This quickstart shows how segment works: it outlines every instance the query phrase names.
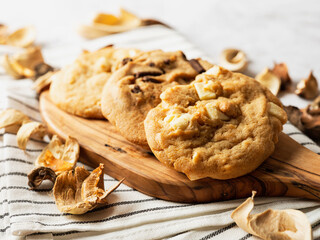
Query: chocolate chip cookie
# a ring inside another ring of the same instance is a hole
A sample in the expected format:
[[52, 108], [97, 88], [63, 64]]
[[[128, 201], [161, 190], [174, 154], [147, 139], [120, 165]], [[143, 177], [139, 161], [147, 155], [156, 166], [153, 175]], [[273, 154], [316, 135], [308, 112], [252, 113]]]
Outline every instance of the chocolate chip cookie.
[[282, 130], [282, 125], [288, 120], [280, 102], [269, 90], [253, 79], [239, 73], [233, 73], [218, 66], [214, 66], [206, 72], [198, 76], [195, 81], [188, 85], [180, 85], [167, 88], [160, 96], [162, 102], [156, 107], [149, 111], [144, 122], [147, 139], [150, 147], [157, 158], [166, 165], [186, 174], [191, 181], [207, 177], [218, 179], [227, 179], [239, 177], [256, 169], [275, 149], [275, 144], [278, 140], [278, 135]]
[[195, 59], [189, 61], [181, 51], [173, 52], [164, 52], [160, 50], [145, 52], [140, 54], [133, 58], [129, 58], [123, 59], [122, 67], [111, 76], [103, 89], [101, 101], [102, 113], [118, 130], [122, 135], [132, 142], [148, 148], [143, 122], [148, 111], [158, 105], [161, 101], [159, 97], [164, 90], [169, 87], [181, 84], [188, 84], [192, 80], [200, 73], [205, 71], [205, 67], [200, 63], [203, 62], [207, 67], [211, 64], [203, 60]]
[[103, 87], [109, 78], [112, 72], [116, 70], [121, 65], [122, 59], [135, 56], [140, 51], [133, 49], [116, 49], [111, 46], [92, 52], [84, 51], [75, 61], [75, 62], [65, 67], [51, 77], [52, 83], [50, 87], [50, 96], [53, 103], [63, 110], [72, 114], [87, 118], [103, 118], [100, 105], [101, 95]]

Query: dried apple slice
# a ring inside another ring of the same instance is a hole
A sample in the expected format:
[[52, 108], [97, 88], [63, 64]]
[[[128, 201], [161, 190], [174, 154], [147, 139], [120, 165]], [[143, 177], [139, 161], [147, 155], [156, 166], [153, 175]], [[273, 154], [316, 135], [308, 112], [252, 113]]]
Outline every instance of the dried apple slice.
[[119, 18], [118, 18], [115, 16], [111, 14], [99, 13], [94, 17], [93, 22], [96, 23], [97, 23], [109, 25], [114, 25], [119, 23]]
[[50, 71], [36, 79], [36, 81], [34, 83], [32, 88], [39, 94], [43, 91], [49, 87], [52, 81], [52, 79], [51, 77], [57, 72], [53, 71]]
[[30, 121], [29, 117], [20, 111], [15, 109], [6, 109], [0, 113], [0, 129], [2, 128], [6, 128], [10, 127], [10, 132], [17, 132], [20, 127], [22, 124]]
[[55, 174], [59, 174], [64, 171], [72, 170], [74, 167], [79, 157], [80, 148], [78, 143], [76, 139], [69, 136], [64, 145], [55, 134], [54, 135], [49, 143], [44, 149], [41, 153], [36, 160], [35, 165], [40, 166], [49, 167], [57, 173]]
[[286, 64], [284, 63], [278, 63], [280, 64], [274, 63], [274, 66], [272, 70], [270, 71], [278, 77], [280, 78], [281, 82], [281, 90], [285, 90], [286, 89], [291, 85], [292, 81], [290, 77], [288, 72], [288, 68]]
[[313, 99], [318, 96], [319, 92], [317, 80], [314, 76], [312, 72], [313, 71], [311, 71], [308, 77], [309, 78], [303, 79], [298, 83], [297, 88], [295, 92], [298, 95], [304, 98], [309, 100]]
[[142, 20], [137, 17], [133, 14], [121, 8], [119, 18], [112, 15], [100, 13], [98, 14], [91, 25], [81, 25], [78, 30], [79, 34], [84, 37], [90, 39], [99, 37], [110, 34], [122, 32], [127, 31], [133, 29], [142, 25]]
[[41, 123], [37, 122], [27, 122], [20, 127], [17, 133], [17, 139], [18, 147], [23, 150], [27, 149], [26, 148], [27, 143], [31, 136], [42, 139], [45, 134], [46, 134], [46, 130], [45, 126]]
[[276, 96], [280, 90], [281, 82], [280, 78], [267, 68], [266, 68], [254, 78], [256, 79], [256, 80], [266, 87]]
[[220, 60], [219, 65], [231, 71], [241, 72], [245, 70], [247, 66], [248, 60], [247, 62], [247, 58], [244, 52], [240, 50], [236, 49], [224, 49], [220, 56]]
[[56, 174], [55, 173], [51, 168], [43, 167], [39, 167], [34, 169], [28, 174], [28, 185], [29, 185], [31, 189], [35, 189], [40, 186], [43, 181], [45, 180], [49, 180], [53, 183], [55, 183], [56, 178]]
[[236, 209], [232, 212], [231, 217], [236, 223], [239, 227], [248, 232], [263, 239], [281, 239], [304, 240], [311, 240], [312, 238], [311, 226], [306, 216], [303, 212], [296, 210], [291, 209], [283, 210], [275, 210], [269, 209], [261, 213], [255, 214], [250, 214], [254, 206], [254, 197], [256, 193], [254, 190], [252, 193], [252, 197], [249, 198]]
[[32, 26], [26, 26], [28, 27], [21, 28], [17, 30], [8, 36], [7, 40], [7, 44], [14, 46], [21, 47], [27, 47], [33, 44], [35, 40], [36, 36], [36, 32], [34, 27]]
[[40, 64], [44, 64], [44, 60], [41, 51], [42, 50], [38, 47], [31, 47], [29, 48], [28, 48], [24, 51], [16, 54], [10, 57], [8, 55], [4, 55], [3, 62], [3, 66], [7, 73], [18, 79], [25, 77], [29, 78], [34, 77], [40, 73], [36, 70]]
[[53, 192], [58, 209], [62, 212], [74, 214], [83, 214], [97, 207], [107, 203], [106, 199], [108, 195], [112, 192], [122, 183], [124, 179], [117, 183], [117, 184], [107, 191], [104, 190], [103, 171], [104, 165], [100, 164], [101, 165], [90, 173], [82, 167], [76, 167], [74, 171], [67, 171], [59, 175], [56, 180], [53, 190]]

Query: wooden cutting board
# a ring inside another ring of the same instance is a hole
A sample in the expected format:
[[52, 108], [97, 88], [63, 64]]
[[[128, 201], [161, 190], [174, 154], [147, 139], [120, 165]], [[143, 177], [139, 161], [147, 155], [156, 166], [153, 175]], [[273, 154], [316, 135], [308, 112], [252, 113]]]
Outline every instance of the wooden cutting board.
[[57, 108], [50, 100], [47, 90], [40, 95], [40, 110], [44, 121], [47, 125], [49, 131], [65, 139], [70, 135], [77, 139], [81, 147], [81, 161], [94, 167], [101, 163], [105, 165], [105, 173], [119, 180], [125, 178], [125, 184], [145, 194], [166, 200], [181, 202], [208, 202], [235, 199], [251, 196], [252, 190], [256, 190], [258, 196], [286, 196], [307, 198], [320, 200], [320, 156], [302, 146], [285, 134], [281, 133], [274, 153], [255, 171], [247, 175], [235, 179], [225, 180], [216, 180], [208, 178], [195, 181], [190, 181], [185, 175], [163, 165], [155, 158], [153, 154], [129, 142], [119, 134], [107, 120], [89, 120], [69, 114]]

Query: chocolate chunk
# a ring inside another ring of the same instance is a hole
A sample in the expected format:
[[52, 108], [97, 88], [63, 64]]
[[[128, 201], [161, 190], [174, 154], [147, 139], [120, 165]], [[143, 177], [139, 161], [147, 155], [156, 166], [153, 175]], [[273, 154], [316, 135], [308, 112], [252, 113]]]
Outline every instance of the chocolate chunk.
[[161, 72], [157, 72], [155, 71], [153, 72], [149, 71], [151, 72], [139, 72], [134, 74], [134, 77], [137, 78], [146, 76], [150, 75], [148, 76], [158, 76], [162, 74]]
[[157, 79], [152, 78], [147, 76], [146, 76], [142, 78], [142, 81], [145, 82], [159, 83], [163, 82]]
[[165, 61], [164, 59], [164, 64], [167, 65], [169, 65], [171, 63], [170, 59], [166, 59]]
[[183, 53], [185, 52], [180, 51], [182, 56], [184, 60], [187, 60], [187, 58], [185, 54]]
[[123, 66], [127, 64], [129, 62], [133, 61], [133, 59], [131, 58], [127, 58], [129, 57], [125, 58], [122, 60], [122, 64]]
[[192, 60], [189, 60], [189, 62], [194, 69], [199, 73], [205, 72], [205, 70], [198, 61], [199, 60], [194, 59], [190, 59]]
[[138, 85], [135, 85], [133, 89], [131, 89], [132, 94], [133, 93], [137, 93], [142, 92], [142, 91]]

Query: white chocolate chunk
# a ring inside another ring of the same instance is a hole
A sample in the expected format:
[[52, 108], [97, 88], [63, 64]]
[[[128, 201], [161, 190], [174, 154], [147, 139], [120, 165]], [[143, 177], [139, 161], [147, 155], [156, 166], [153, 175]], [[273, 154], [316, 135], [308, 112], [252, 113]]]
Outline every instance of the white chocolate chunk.
[[221, 67], [220, 67], [216, 65], [213, 66], [213, 67], [207, 70], [207, 71], [203, 74], [212, 76], [217, 77], [219, 75], [221, 71]]
[[194, 83], [194, 85], [196, 89], [198, 95], [201, 100], [205, 100], [214, 99], [217, 97], [216, 93], [214, 92], [212, 88], [213, 82], [210, 81], [210, 82], [206, 84], [201, 82], [197, 83]]
[[269, 102], [268, 105], [268, 113], [273, 116], [279, 119], [283, 125], [287, 120], [287, 116], [285, 111], [280, 107], [274, 103], [273, 102]]
[[223, 113], [219, 110], [218, 110], [216, 106], [214, 106], [214, 103], [207, 103], [205, 107], [210, 119], [213, 120], [215, 120], [219, 119], [223, 121], [228, 121], [230, 118]]
[[186, 113], [179, 116], [177, 115], [169, 122], [170, 126], [174, 129], [181, 129], [183, 130], [187, 128], [191, 120], [192, 116], [192, 115]]

